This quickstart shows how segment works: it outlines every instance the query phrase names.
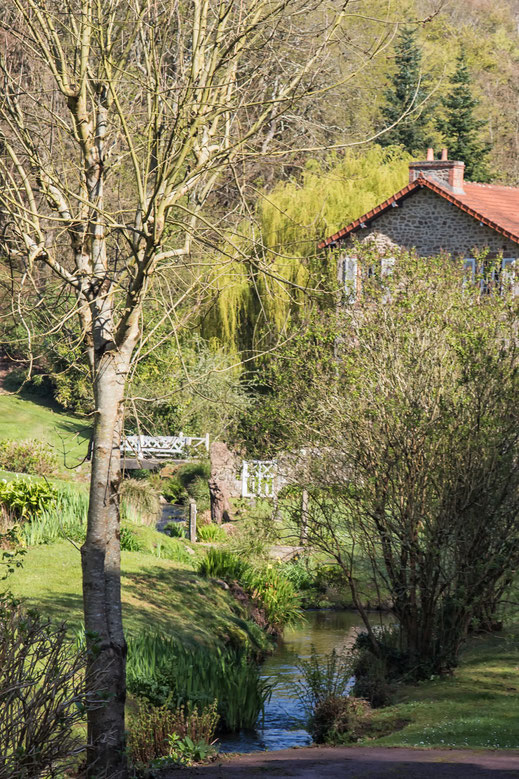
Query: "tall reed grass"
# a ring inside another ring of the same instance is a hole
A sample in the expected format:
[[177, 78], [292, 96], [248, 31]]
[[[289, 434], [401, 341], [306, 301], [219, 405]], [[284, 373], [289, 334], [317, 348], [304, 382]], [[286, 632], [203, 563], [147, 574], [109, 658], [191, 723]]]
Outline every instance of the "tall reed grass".
[[184, 647], [170, 637], [148, 632], [144, 632], [128, 639], [127, 683], [129, 691], [135, 695], [144, 697], [156, 706], [167, 705], [173, 708], [188, 705], [204, 708], [216, 700], [221, 730], [233, 732], [254, 727], [272, 693], [273, 684], [268, 680], [261, 678], [259, 666], [251, 661], [244, 651], [209, 648], [204, 646]]
[[24, 542], [30, 546], [53, 543], [61, 539], [67, 538], [79, 543], [85, 539], [88, 507], [88, 495], [85, 493], [66, 489], [62, 489], [57, 495], [55, 502], [52, 506], [44, 509], [36, 517], [22, 525], [21, 536]]
[[198, 571], [203, 576], [223, 579], [228, 582], [237, 581], [247, 593], [253, 602], [263, 610], [266, 619], [273, 633], [281, 633], [284, 627], [299, 623], [303, 618], [300, 598], [293, 583], [284, 575], [280, 566], [275, 564], [268, 564], [260, 566], [253, 566], [226, 549], [209, 549], [206, 556], [199, 562]]

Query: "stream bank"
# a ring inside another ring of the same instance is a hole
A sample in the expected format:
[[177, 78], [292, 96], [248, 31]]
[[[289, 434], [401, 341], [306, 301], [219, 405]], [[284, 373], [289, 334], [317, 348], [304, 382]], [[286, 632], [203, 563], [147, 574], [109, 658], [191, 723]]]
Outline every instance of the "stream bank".
[[256, 730], [220, 737], [221, 752], [251, 752], [265, 750], [277, 750], [308, 745], [313, 741], [305, 727], [305, 713], [298, 695], [298, 686], [302, 677], [298, 665], [309, 658], [313, 646], [320, 657], [324, 657], [334, 649], [341, 651], [351, 646], [359, 629], [364, 626], [356, 613], [351, 611], [305, 611], [305, 621], [297, 627], [286, 629], [284, 634], [273, 654], [267, 657], [262, 666], [262, 677], [276, 682], [272, 696], [265, 708], [264, 718], [258, 722]]

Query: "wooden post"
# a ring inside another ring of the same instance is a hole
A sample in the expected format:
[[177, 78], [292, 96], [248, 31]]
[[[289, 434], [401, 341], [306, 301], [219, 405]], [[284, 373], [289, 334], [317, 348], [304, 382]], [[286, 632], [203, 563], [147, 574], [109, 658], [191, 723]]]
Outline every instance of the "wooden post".
[[188, 535], [189, 539], [192, 543], [196, 543], [197, 539], [196, 526], [197, 508], [195, 500], [191, 498], [189, 502], [189, 522]]
[[301, 546], [305, 545], [307, 539], [308, 523], [308, 491], [304, 488], [302, 493], [301, 510], [301, 521], [300, 544]]

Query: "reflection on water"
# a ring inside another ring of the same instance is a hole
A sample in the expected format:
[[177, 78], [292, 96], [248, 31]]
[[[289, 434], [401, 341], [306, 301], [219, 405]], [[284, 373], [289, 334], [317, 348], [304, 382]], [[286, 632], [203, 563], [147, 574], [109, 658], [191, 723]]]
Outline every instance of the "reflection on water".
[[319, 655], [325, 655], [335, 648], [339, 650], [349, 647], [353, 643], [357, 630], [362, 624], [357, 614], [344, 611], [306, 611], [306, 620], [300, 627], [285, 631], [284, 639], [272, 656], [268, 657], [262, 667], [262, 676], [274, 679], [276, 683], [270, 703], [266, 706], [264, 720], [259, 722], [256, 731], [221, 738], [221, 752], [252, 752], [266, 749], [273, 750], [311, 744], [311, 738], [304, 726], [304, 712], [297, 696], [296, 685], [300, 678], [300, 673], [297, 668], [299, 661], [309, 658], [312, 644]]

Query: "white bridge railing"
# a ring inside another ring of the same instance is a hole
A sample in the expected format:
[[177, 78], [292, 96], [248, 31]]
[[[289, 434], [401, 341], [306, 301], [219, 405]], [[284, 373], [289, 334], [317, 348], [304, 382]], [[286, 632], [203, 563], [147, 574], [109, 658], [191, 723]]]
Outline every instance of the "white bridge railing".
[[277, 460], [251, 460], [242, 462], [241, 485], [241, 489], [242, 497], [263, 497], [274, 498], [277, 492]]
[[133, 435], [124, 437], [121, 444], [121, 452], [122, 456], [135, 457], [139, 459], [151, 458], [158, 459], [172, 459], [184, 457], [191, 457], [199, 455], [205, 450], [204, 454], [209, 452], [209, 433], [203, 437], [185, 436], [182, 432], [175, 436], [155, 436]]

